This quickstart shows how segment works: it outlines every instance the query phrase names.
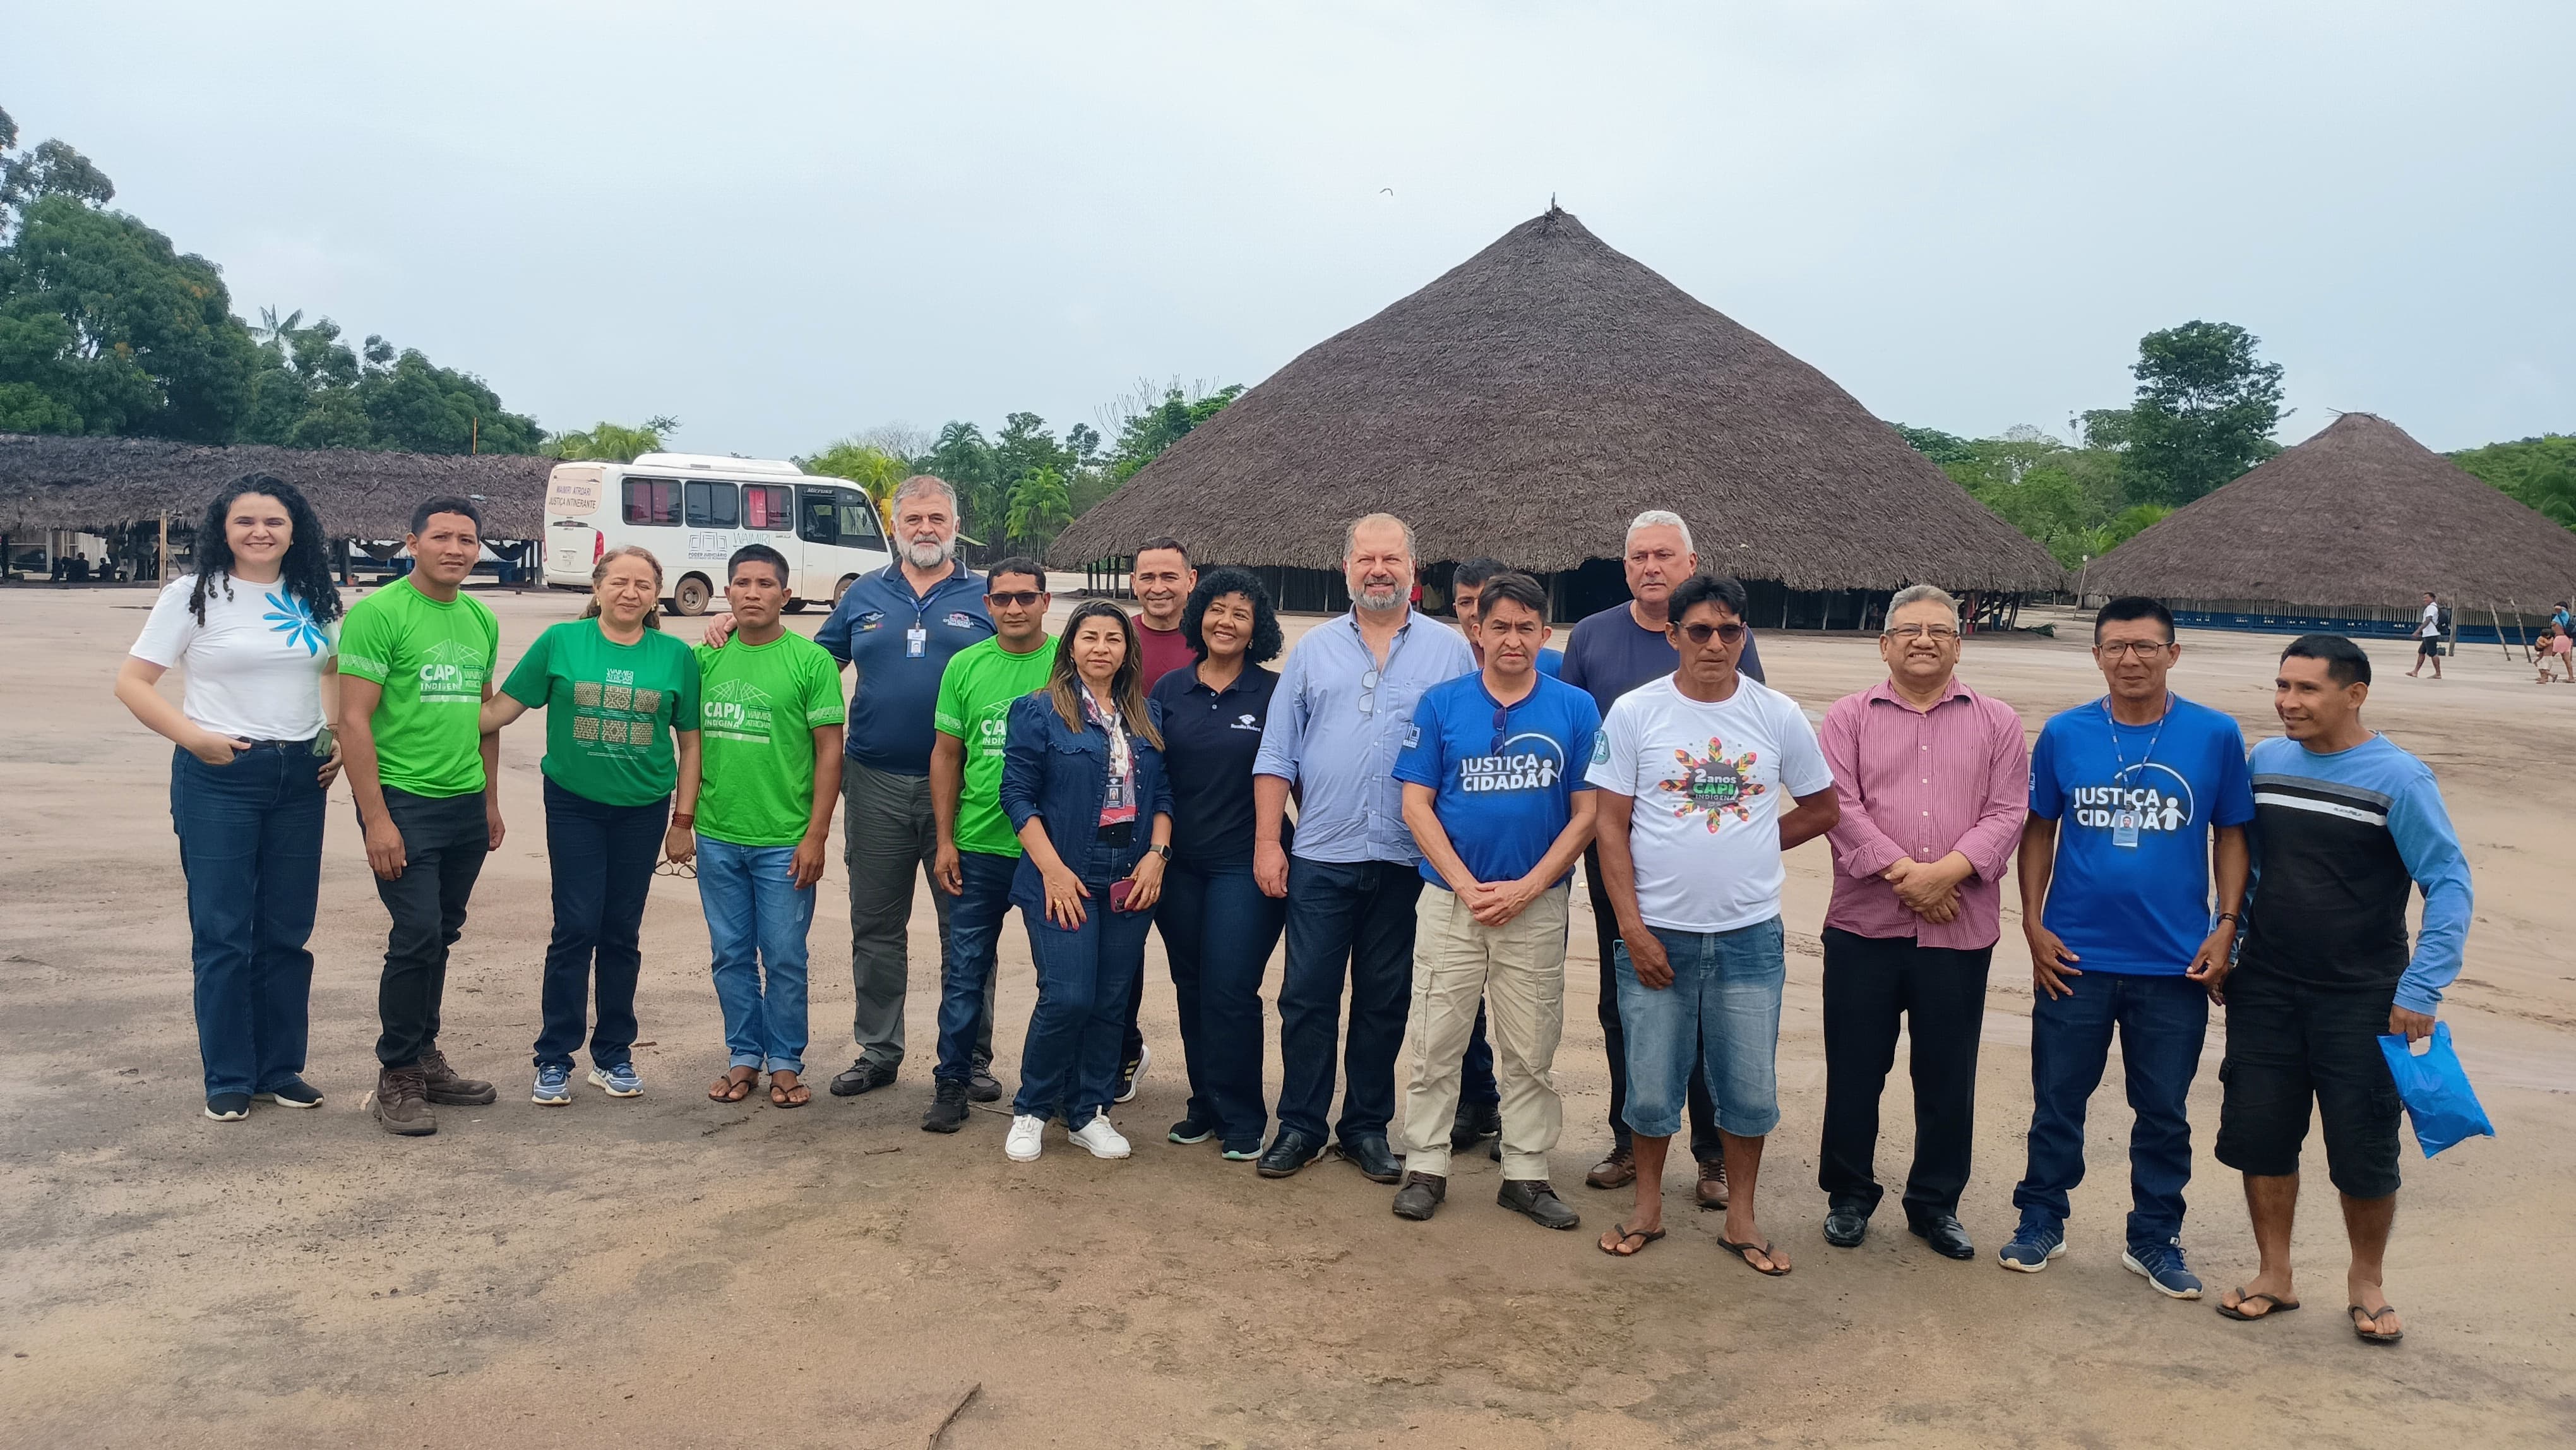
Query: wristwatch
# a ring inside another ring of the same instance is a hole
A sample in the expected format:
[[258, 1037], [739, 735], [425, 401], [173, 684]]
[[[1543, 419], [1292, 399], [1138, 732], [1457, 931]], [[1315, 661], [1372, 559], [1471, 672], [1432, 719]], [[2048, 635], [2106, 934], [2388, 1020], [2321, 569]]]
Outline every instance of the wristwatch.
[[1167, 863], [1172, 855], [1172, 848], [1167, 844], [1153, 844], [1148, 848], [1151, 853]]

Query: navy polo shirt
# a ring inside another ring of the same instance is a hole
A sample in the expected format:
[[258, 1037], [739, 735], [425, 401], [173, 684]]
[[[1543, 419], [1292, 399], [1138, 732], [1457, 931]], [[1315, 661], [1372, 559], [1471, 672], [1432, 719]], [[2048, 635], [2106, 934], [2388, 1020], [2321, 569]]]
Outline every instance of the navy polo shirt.
[[[1541, 675], [1531, 693], [1506, 709], [1488, 692], [1481, 671], [1430, 687], [1416, 705], [1413, 728], [1392, 772], [1398, 781], [1435, 789], [1434, 811], [1454, 850], [1478, 882], [1516, 881], [1537, 867], [1571, 818], [1573, 792], [1592, 788], [1584, 773], [1602, 717], [1584, 690]], [[1418, 867], [1425, 880], [1446, 890], [1449, 886], [1426, 856]]]
[[[898, 563], [854, 580], [815, 638], [837, 663], [855, 667], [846, 728], [847, 757], [880, 772], [927, 776], [939, 682], [950, 657], [996, 633], [984, 604], [986, 582], [959, 561], [948, 577], [917, 596]], [[914, 654], [914, 630], [920, 630], [919, 653]]]
[[[1638, 626], [1626, 603], [1593, 614], [1578, 622], [1569, 634], [1559, 677], [1569, 684], [1587, 690], [1604, 716], [1619, 697], [1642, 685], [1675, 673], [1679, 666], [1678, 652], [1663, 632]], [[1738, 667], [1741, 674], [1759, 683], [1767, 683], [1753, 634], [1748, 630]]]
[[[1253, 768], [1280, 676], [1265, 667], [1247, 666], [1223, 692], [1213, 691], [1199, 680], [1194, 663], [1163, 674], [1149, 694], [1149, 703], [1164, 738], [1163, 761], [1173, 794], [1173, 859], [1187, 866], [1245, 865], [1252, 861], [1255, 837]], [[1293, 838], [1283, 822], [1283, 846]]]

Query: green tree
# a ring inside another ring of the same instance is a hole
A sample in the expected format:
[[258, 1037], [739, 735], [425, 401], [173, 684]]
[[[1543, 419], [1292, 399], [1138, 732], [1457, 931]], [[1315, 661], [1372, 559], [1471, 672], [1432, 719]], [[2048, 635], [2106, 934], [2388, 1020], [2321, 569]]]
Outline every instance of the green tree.
[[1125, 481], [1170, 446], [1215, 415], [1245, 391], [1244, 385], [1234, 384], [1192, 397], [1176, 382], [1165, 387], [1158, 397], [1143, 388], [1117, 409], [1121, 412], [1119, 438], [1103, 464], [1112, 487]]
[[882, 517], [891, 528], [890, 504], [894, 490], [912, 471], [910, 463], [876, 444], [851, 437], [834, 442], [816, 454], [793, 460], [808, 473], [840, 478], [859, 484], [873, 501]]
[[919, 471], [936, 475], [951, 485], [960, 498], [963, 531], [979, 537], [997, 535], [1005, 531], [1008, 485], [997, 473], [993, 446], [976, 423], [952, 420], [939, 431], [928, 452], [915, 461]]
[[2133, 501], [2178, 504], [2192, 502], [2281, 450], [2270, 436], [2284, 416], [2281, 366], [2257, 358], [2259, 339], [2237, 325], [2197, 320], [2143, 337], [2133, 373], [2140, 382], [2126, 427], [2123, 467], [2128, 495]]
[[0, 235], [6, 235], [29, 203], [46, 196], [66, 196], [94, 207], [102, 207], [114, 196], [114, 184], [89, 160], [61, 140], [48, 140], [14, 157], [19, 132], [15, 121], [0, 109]]
[[2448, 456], [2461, 468], [2569, 528], [2576, 528], [2576, 435], [2551, 434], [2455, 452]]
[[591, 428], [551, 435], [537, 450], [541, 455], [561, 459], [627, 463], [646, 453], [665, 451], [664, 434], [679, 427], [676, 419], [658, 415], [637, 428], [602, 420]]
[[1008, 500], [1007, 537], [1041, 546], [1073, 519], [1070, 497], [1063, 476], [1053, 469], [1043, 468], [1022, 475], [1013, 485]]
[[1973, 446], [1970, 440], [1938, 429], [1916, 427], [1900, 423], [1891, 423], [1893, 427], [1911, 447], [1937, 464], [1946, 466], [1971, 460]]

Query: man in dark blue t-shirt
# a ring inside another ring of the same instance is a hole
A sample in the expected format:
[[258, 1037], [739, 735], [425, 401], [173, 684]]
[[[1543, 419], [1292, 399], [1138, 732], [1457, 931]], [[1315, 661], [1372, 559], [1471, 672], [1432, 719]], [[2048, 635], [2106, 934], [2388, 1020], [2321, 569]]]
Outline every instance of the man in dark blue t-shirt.
[[[2192, 1159], [2185, 1101], [2203, 1050], [2212, 968], [2223, 969], [2234, 946], [2249, 877], [2246, 827], [2256, 814], [2241, 729], [2229, 715], [2173, 696], [2165, 680], [2180, 652], [2169, 611], [2154, 599], [2113, 599], [2096, 617], [2094, 655], [2109, 687], [2105, 697], [2054, 716], [2043, 728], [2031, 760], [2030, 807], [2017, 863], [2035, 986], [2032, 1026], [2033, 1110], [2025, 1175], [2014, 1193], [2021, 1226], [1999, 1257], [2004, 1268], [2037, 1273], [2064, 1247], [2070, 1192], [2084, 1177], [2084, 1118], [2117, 1029], [2135, 1118], [2131, 1138], [2133, 1200], [2122, 1263], [2169, 1297], [2198, 1298], [2202, 1284], [2187, 1268], [2179, 1238]], [[2215, 915], [2209, 898], [2213, 856], [2218, 889]]]
[[1402, 1218], [1429, 1219], [1445, 1195], [1462, 1060], [1482, 1002], [1498, 1052], [1503, 1186], [1497, 1202], [1551, 1229], [1572, 1229], [1580, 1217], [1556, 1196], [1547, 1177], [1547, 1157], [1562, 1127], [1562, 1106], [1549, 1074], [1562, 1027], [1563, 977], [1571, 870], [1591, 837], [1595, 800], [1582, 771], [1601, 721], [1588, 695], [1536, 671], [1547, 636], [1545, 593], [1529, 576], [1504, 573], [1483, 582], [1478, 630], [1484, 661], [1480, 672], [1433, 686], [1422, 695], [1393, 774], [1403, 785], [1403, 814], [1423, 855], [1421, 874], [1435, 888], [1418, 899], [1412, 1012], [1417, 1053], [1404, 1110], [1408, 1169], [1393, 1206]]

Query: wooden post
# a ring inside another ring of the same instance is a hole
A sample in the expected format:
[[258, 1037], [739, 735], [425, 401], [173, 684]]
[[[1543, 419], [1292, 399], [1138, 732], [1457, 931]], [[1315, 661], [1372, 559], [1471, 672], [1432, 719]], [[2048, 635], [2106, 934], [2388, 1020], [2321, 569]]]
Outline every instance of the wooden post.
[[169, 550], [167, 513], [164, 509], [158, 516], [157, 571], [155, 583], [159, 584], [168, 582]]

